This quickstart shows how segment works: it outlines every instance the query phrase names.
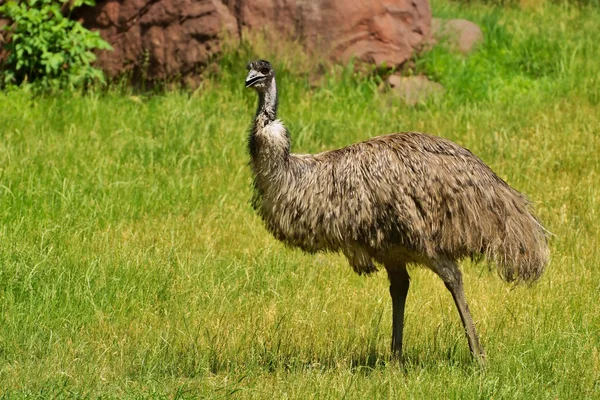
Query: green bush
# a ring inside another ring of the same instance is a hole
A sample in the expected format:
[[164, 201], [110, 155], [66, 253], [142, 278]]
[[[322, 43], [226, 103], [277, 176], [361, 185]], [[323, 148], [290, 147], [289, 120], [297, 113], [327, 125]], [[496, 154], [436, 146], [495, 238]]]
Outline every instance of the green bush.
[[[65, 88], [79, 88], [98, 81], [103, 82], [103, 73], [91, 65], [96, 58], [93, 49], [111, 49], [110, 45], [102, 39], [98, 33], [89, 31], [78, 22], [64, 15], [61, 6], [68, 7], [69, 0], [28, 0], [24, 1], [10, 1], [0, 6], [0, 13], [14, 22], [4, 28], [9, 32], [10, 40], [3, 47], [9, 52], [2, 73], [2, 85], [20, 85], [28, 81], [40, 89]], [[75, 0], [70, 3], [70, 10], [85, 4], [93, 6], [94, 0]]]

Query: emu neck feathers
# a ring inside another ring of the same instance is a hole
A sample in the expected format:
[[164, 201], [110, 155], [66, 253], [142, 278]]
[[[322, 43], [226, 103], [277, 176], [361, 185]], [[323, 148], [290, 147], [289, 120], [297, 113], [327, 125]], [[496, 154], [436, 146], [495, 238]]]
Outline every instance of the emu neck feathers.
[[274, 78], [265, 92], [259, 92], [259, 104], [250, 134], [249, 141], [249, 149], [252, 160], [252, 165], [255, 173], [259, 181], [263, 178], [272, 179], [286, 165], [289, 158], [290, 150], [290, 142], [289, 135], [286, 129], [280, 121], [275, 119], [277, 111], [277, 91]]
[[259, 125], [263, 127], [270, 122], [275, 121], [278, 105], [278, 100], [276, 84], [274, 77], [268, 87], [266, 91], [262, 92], [258, 92], [259, 98], [259, 103], [255, 119], [255, 125]]

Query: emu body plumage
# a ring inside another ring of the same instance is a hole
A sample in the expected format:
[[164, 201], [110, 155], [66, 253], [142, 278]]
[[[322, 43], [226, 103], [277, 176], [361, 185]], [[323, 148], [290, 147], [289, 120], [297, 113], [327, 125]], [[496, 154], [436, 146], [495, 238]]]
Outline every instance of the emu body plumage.
[[541, 275], [548, 260], [546, 231], [530, 211], [527, 199], [501, 179], [485, 164], [468, 150], [448, 140], [422, 133], [406, 132], [377, 137], [336, 150], [313, 155], [291, 153], [289, 132], [277, 118], [277, 91], [274, 73], [270, 63], [261, 60], [250, 63], [246, 84], [255, 88], [259, 96], [259, 104], [249, 137], [249, 149], [255, 189], [253, 204], [271, 233], [279, 240], [309, 252], [326, 251], [342, 251], [357, 274], [368, 274], [377, 270], [376, 263], [383, 265], [388, 272], [393, 308], [392, 351], [401, 356], [404, 306], [410, 280], [406, 268], [407, 263], [422, 264], [440, 276], [453, 296], [465, 328], [471, 351], [482, 359], [486, 356], [478, 338], [467, 306], [457, 261], [465, 257], [485, 256], [497, 265], [499, 275], [507, 281], [534, 281]]

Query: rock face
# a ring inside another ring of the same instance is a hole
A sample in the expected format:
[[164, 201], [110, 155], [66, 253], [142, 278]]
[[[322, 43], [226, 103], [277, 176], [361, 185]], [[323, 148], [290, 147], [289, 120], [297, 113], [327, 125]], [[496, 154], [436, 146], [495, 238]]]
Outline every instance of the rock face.
[[414, 51], [422, 45], [430, 33], [431, 11], [428, 0], [149, 0], [99, 0], [94, 8], [82, 8], [77, 15], [89, 29], [99, 29], [101, 34], [114, 48], [114, 52], [100, 52], [97, 64], [111, 75], [130, 70], [144, 75], [147, 79], [160, 79], [191, 75], [206, 65], [210, 58], [221, 51], [220, 33], [227, 32], [239, 38], [245, 30], [269, 30], [278, 38], [287, 37], [300, 40], [309, 50], [319, 52], [336, 61], [345, 61], [352, 57], [371, 63], [393, 66], [401, 64], [411, 57]]
[[222, 2], [209, 0], [121, 0], [98, 1], [96, 7], [80, 9], [77, 15], [88, 29], [99, 30], [103, 38], [113, 46], [113, 51], [100, 51], [96, 64], [111, 76], [130, 71], [139, 77], [150, 79], [171, 78], [193, 74], [197, 68], [202, 66], [214, 55], [220, 52], [219, 34], [223, 31], [235, 32], [237, 28], [236, 20]]
[[429, 33], [431, 21], [431, 11], [428, 1], [424, 0], [256, 0], [238, 0], [237, 16], [242, 25], [254, 29], [269, 26], [273, 29], [303, 40], [306, 45], [326, 52], [336, 60], [346, 60], [353, 56], [363, 61], [378, 64], [399, 65], [408, 59]]

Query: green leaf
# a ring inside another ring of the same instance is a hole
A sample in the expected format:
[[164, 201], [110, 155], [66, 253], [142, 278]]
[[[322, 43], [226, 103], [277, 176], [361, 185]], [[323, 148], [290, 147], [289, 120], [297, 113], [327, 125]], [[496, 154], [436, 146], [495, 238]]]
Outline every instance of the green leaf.
[[[12, 31], [11, 42], [4, 45], [10, 54], [5, 61], [3, 74], [4, 84], [18, 84], [29, 82], [44, 88], [73, 87], [84, 85], [92, 81], [102, 81], [102, 72], [91, 65], [96, 58], [94, 53], [96, 49], [108, 50], [112, 47], [102, 39], [98, 33], [89, 31], [79, 23], [64, 17], [61, 12], [61, 6], [70, 0], [27, 0], [19, 2], [10, 1], [0, 5], [0, 11], [15, 23], [4, 29]], [[95, 5], [93, 0], [76, 0], [71, 3], [71, 9], [84, 5]]]

